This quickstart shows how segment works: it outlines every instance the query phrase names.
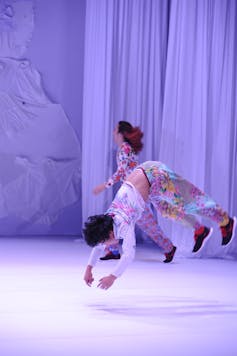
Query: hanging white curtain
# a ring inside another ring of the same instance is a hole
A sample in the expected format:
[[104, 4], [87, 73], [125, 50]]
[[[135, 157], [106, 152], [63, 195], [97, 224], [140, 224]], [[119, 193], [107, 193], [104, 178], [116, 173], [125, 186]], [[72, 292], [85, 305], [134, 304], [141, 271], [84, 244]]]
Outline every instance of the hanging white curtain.
[[[112, 199], [112, 191], [107, 191], [98, 197], [92, 195], [93, 186], [106, 180], [113, 171], [112, 129], [119, 120], [126, 120], [141, 127], [144, 132], [144, 148], [141, 154], [140, 160], [160, 160], [203, 189], [232, 214], [237, 214], [237, 201], [236, 144], [237, 140], [236, 109], [236, 1], [213, 0], [205, 1], [189, 0], [170, 1], [144, 0], [87, 0], [86, 18], [83, 128], [83, 160], [82, 164], [83, 180], [83, 218], [96, 213], [103, 213]], [[193, 243], [192, 232], [174, 223], [160, 219], [160, 223], [167, 231], [182, 253], [188, 254]], [[220, 233], [215, 225], [215, 234], [202, 254], [215, 256], [234, 255], [237, 244], [234, 242], [230, 248], [224, 249], [220, 246]]]
[[94, 186], [105, 181], [107, 176], [111, 173], [111, 165], [110, 154], [112, 146], [112, 132], [111, 105], [111, 82], [112, 60], [112, 40], [113, 18], [113, 2], [109, 1], [87, 1], [86, 12], [85, 44], [85, 55], [83, 113], [82, 152], [82, 211], [83, 221], [89, 215], [101, 213], [106, 209], [106, 198], [108, 193], [108, 201], [112, 200], [112, 190], [100, 195], [96, 197], [92, 195], [92, 190]]
[[[161, 138], [160, 160], [164, 161], [182, 175], [203, 189], [217, 201], [221, 206], [232, 214], [237, 214], [237, 185], [236, 176], [237, 166], [236, 155], [237, 133], [236, 110], [236, 91], [235, 87], [236, 79], [236, 1], [228, 1], [216, 0], [214, 1], [189, 1], [188, 6], [186, 1], [171, 1], [165, 90], [163, 120]], [[214, 224], [215, 230], [202, 255], [220, 256], [235, 253], [237, 244], [233, 243], [230, 248], [222, 249], [221, 244], [221, 237], [219, 229]], [[193, 242], [190, 238], [190, 232], [183, 229], [176, 224], [172, 224], [173, 239], [177, 245], [182, 244], [183, 250], [189, 251]], [[210, 220], [205, 222], [210, 224]]]

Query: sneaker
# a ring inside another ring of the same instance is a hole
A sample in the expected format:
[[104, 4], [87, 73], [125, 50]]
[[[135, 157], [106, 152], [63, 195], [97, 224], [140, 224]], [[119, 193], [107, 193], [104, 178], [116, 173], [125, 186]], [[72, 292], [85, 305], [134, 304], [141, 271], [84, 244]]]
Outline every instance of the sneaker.
[[222, 227], [220, 227], [222, 236], [222, 244], [223, 246], [227, 246], [232, 240], [233, 239], [237, 221], [236, 217], [232, 217], [234, 218], [229, 218], [229, 221], [227, 225]]
[[172, 250], [168, 253], [165, 253], [166, 259], [162, 262], [167, 263], [168, 263], [172, 261], [177, 248], [175, 247], [177, 246], [173, 246]]
[[195, 230], [194, 238], [195, 240], [195, 244], [192, 251], [194, 253], [199, 252], [204, 246], [211, 235], [213, 231], [213, 229], [212, 228], [208, 228], [204, 226], [202, 226], [197, 230]]
[[99, 259], [102, 260], [107, 260], [116, 259], [120, 259], [121, 255], [120, 257], [120, 253], [115, 254], [111, 252], [109, 252], [104, 256]]

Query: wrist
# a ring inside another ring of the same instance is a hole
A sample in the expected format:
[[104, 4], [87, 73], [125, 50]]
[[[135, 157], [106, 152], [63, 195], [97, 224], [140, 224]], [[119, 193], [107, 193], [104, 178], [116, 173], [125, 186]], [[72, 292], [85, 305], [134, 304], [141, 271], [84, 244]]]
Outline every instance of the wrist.
[[105, 181], [104, 186], [106, 188], [110, 188], [112, 186], [112, 182], [110, 180], [106, 182]]

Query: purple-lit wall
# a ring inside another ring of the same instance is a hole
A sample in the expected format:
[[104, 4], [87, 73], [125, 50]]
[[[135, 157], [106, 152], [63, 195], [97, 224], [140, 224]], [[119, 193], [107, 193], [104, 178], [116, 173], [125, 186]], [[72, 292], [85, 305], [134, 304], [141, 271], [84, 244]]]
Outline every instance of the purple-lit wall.
[[[35, 0], [35, 27], [32, 40], [26, 53], [26, 57], [30, 59], [36, 69], [41, 73], [43, 86], [50, 99], [55, 102], [61, 104], [81, 143], [82, 105], [83, 73], [84, 49], [85, 2], [86, 1], [62, 0]], [[55, 234], [81, 234], [81, 201], [64, 210], [55, 224], [51, 229], [50, 233]]]
[[78, 1], [56, 0], [36, 0], [35, 5], [35, 27], [31, 43], [25, 57], [29, 58], [42, 75], [44, 88], [51, 99], [63, 106], [65, 112], [77, 133], [80, 139], [81, 131], [82, 99], [83, 76], [84, 44], [85, 8], [85, 0]]

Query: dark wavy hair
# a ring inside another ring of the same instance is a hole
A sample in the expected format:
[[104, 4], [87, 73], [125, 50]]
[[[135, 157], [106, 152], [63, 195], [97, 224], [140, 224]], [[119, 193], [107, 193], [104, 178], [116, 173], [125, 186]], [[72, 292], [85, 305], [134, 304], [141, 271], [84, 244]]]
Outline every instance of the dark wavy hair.
[[83, 230], [84, 235], [86, 243], [90, 246], [93, 247], [100, 243], [103, 243], [110, 238], [110, 232], [113, 231], [113, 220], [111, 216], [106, 214], [101, 214], [103, 215], [98, 215], [90, 216], [88, 219], [85, 223], [85, 227]]
[[122, 134], [124, 138], [124, 140], [130, 144], [133, 150], [136, 154], [140, 152], [141, 151], [143, 147], [143, 143], [141, 141], [143, 136], [143, 132], [141, 131], [139, 127], [133, 127], [129, 122], [125, 121], [119, 121], [118, 126], [118, 132]]

